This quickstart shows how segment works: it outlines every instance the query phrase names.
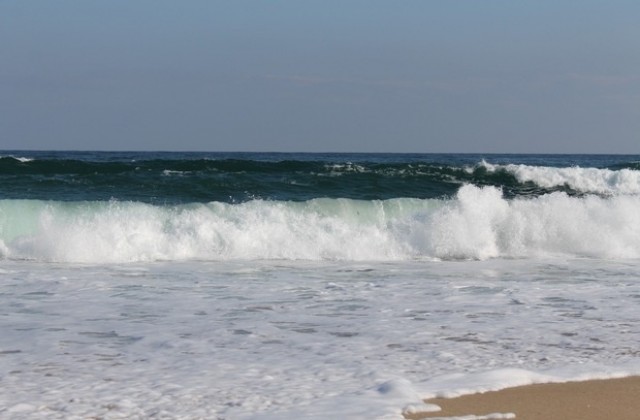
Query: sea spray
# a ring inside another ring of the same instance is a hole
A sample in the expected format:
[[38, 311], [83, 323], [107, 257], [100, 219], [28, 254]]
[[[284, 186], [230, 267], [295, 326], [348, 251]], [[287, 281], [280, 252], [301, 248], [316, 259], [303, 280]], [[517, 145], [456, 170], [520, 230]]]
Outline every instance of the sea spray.
[[217, 202], [161, 206], [136, 202], [50, 202], [31, 200], [0, 200], [0, 237], [2, 258], [68, 262], [119, 262], [169, 260], [219, 260], [242, 259], [327, 260], [361, 261], [366, 260], [453, 259], [520, 258], [557, 255], [598, 258], [638, 258], [640, 254], [640, 197], [623, 195], [606, 198], [595, 196], [573, 197], [563, 193], [555, 193], [533, 198], [505, 199], [498, 188], [466, 185], [451, 199], [402, 199], [380, 200], [320, 199], [298, 202], [256, 200], [235, 204]]
[[457, 199], [450, 202], [432, 218], [426, 235], [432, 247], [427, 252], [442, 259], [469, 258], [483, 259], [493, 257], [508, 257], [529, 258], [556, 255], [599, 258], [638, 258], [640, 254], [640, 198], [636, 196], [621, 196], [605, 198], [595, 196], [571, 197], [564, 193], [554, 193], [535, 198], [505, 200], [494, 187], [479, 188], [472, 186], [465, 186], [458, 191]]
[[615, 170], [604, 168], [563, 167], [559, 168], [554, 167], [534, 166], [521, 164], [495, 165], [484, 161], [476, 167], [484, 168], [490, 173], [504, 172], [513, 175], [521, 183], [531, 183], [544, 188], [550, 188], [567, 186], [574, 191], [584, 193], [592, 193], [608, 195], [625, 194], [640, 194], [640, 170], [625, 168]]

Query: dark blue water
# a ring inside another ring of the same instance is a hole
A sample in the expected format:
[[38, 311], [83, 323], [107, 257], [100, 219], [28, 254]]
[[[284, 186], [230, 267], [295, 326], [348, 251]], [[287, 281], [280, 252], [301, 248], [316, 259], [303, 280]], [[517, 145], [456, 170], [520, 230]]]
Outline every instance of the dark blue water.
[[511, 172], [503, 169], [489, 172], [481, 162], [504, 165], [513, 164], [559, 168], [575, 166], [616, 170], [625, 169], [640, 170], [640, 155], [507, 155], [485, 154], [317, 154], [281, 153], [134, 152], [6, 151], [0, 153], [0, 199], [29, 199], [75, 201], [99, 201], [112, 200], [167, 204], [215, 201], [233, 203], [255, 199], [301, 201], [321, 197], [372, 200], [396, 198], [447, 198], [453, 196], [462, 185], [495, 186], [502, 189], [505, 197], [536, 196], [562, 190], [571, 195], [581, 195], [567, 184], [544, 188], [532, 182], [519, 182]]

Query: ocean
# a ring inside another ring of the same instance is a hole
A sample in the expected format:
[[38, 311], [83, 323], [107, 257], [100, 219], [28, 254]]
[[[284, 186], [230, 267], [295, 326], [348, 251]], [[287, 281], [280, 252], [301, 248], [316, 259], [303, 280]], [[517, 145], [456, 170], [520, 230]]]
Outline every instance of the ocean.
[[640, 375], [640, 155], [366, 154], [224, 153], [0, 151], [0, 418], [21, 419], [330, 419], [401, 419], [403, 412], [435, 409], [421, 400], [533, 383]]

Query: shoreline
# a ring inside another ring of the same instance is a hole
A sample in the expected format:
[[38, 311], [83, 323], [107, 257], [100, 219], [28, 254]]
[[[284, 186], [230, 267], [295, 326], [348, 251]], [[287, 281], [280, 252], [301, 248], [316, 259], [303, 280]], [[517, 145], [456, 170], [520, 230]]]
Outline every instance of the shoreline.
[[[424, 401], [429, 404], [434, 404], [441, 407], [442, 411], [405, 414], [407, 420], [469, 416], [481, 418], [514, 418], [518, 420], [600, 420], [604, 419], [621, 420], [636, 420], [640, 418], [640, 375], [621, 378], [592, 380], [573, 382], [537, 384], [514, 387], [496, 391], [465, 395], [453, 398], [433, 398]], [[497, 413], [504, 416], [485, 417]]]

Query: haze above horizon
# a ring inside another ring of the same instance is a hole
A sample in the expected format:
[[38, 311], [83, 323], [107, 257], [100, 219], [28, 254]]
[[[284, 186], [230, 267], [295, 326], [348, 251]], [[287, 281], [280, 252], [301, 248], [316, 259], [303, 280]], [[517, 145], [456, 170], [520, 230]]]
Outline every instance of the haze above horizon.
[[307, 152], [494, 153], [639, 153], [640, 127], [640, 2], [630, 1], [524, 1], [495, 0], [427, 1], [333, 0], [291, 1], [154, 1], [9, 0], [0, 2], [0, 149], [45, 150], [161, 150]]

